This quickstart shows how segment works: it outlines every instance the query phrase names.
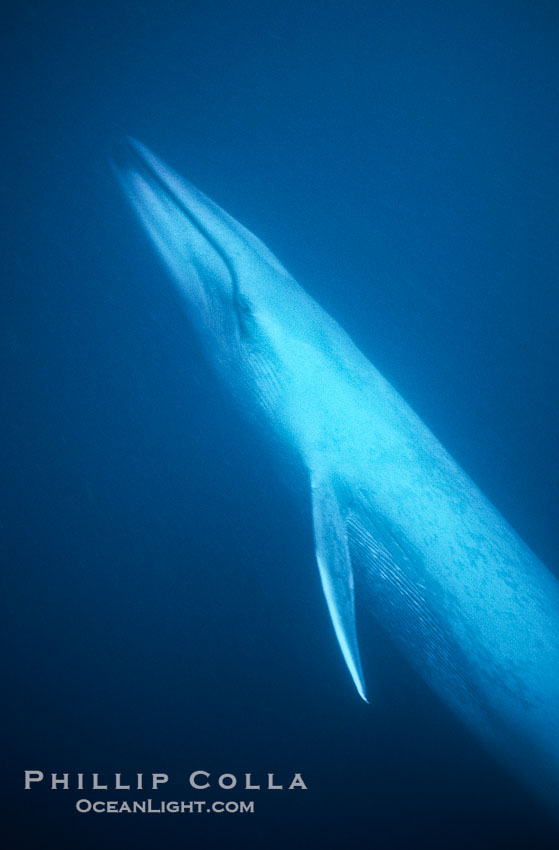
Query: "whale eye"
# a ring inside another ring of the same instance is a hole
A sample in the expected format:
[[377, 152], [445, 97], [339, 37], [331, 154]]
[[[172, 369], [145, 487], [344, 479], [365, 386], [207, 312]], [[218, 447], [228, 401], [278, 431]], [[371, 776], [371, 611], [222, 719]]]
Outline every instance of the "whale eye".
[[249, 300], [244, 295], [239, 293], [236, 298], [236, 306], [239, 316], [239, 320], [245, 320], [253, 316], [253, 311], [252, 306]]
[[238, 329], [242, 335], [249, 334], [252, 326], [252, 321], [254, 317], [254, 312], [251, 304], [248, 298], [241, 293], [236, 291], [233, 304], [235, 312]]
[[238, 301], [239, 309], [246, 315], [252, 312], [250, 303], [248, 299], [244, 295], [240, 294], [238, 297]]

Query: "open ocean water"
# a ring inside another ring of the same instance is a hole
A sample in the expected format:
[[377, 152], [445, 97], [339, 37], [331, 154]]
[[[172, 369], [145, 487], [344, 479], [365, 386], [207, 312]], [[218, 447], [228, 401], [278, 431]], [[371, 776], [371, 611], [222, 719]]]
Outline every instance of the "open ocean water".
[[[0, 308], [3, 388], [0, 530], [5, 636], [2, 846], [8, 850], [242, 848], [550, 850], [559, 846], [559, 822], [471, 737], [365, 616], [360, 617], [362, 656], [372, 698], [369, 707], [357, 697], [336, 644], [315, 566], [308, 494], [287, 488], [270, 445], [248, 426], [211, 372], [165, 272], [127, 205], [108, 165], [116, 145], [126, 133], [139, 138], [261, 238], [392, 383], [552, 572], [559, 574], [558, 104], [559, 9], [553, 2], [222, 2], [30, 2], [3, 7], [3, 267]], [[256, 799], [254, 814], [127, 815], [79, 814], [74, 805], [87, 792], [22, 788], [25, 769], [127, 777], [165, 771], [170, 781], [160, 792], [96, 793], [100, 799], [207, 799], [186, 786], [193, 770], [282, 781], [301, 771], [308, 791], [212, 792], [210, 799]]]

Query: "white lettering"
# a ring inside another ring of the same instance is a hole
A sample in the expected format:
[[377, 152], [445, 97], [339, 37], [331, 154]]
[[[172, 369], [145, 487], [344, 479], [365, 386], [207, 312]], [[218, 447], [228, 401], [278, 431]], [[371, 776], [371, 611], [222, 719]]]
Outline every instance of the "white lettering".
[[200, 790], [211, 787], [209, 782], [202, 784], [197, 783], [196, 778], [200, 776], [203, 776], [209, 779], [210, 775], [207, 771], [196, 771], [191, 774], [189, 780], [192, 787]]
[[283, 785], [274, 785], [274, 774], [269, 772], [268, 777], [268, 790], [281, 790], [283, 789]]
[[31, 782], [40, 782], [44, 779], [44, 775], [42, 771], [29, 771], [25, 770], [25, 790], [30, 790]]
[[160, 773], [156, 774], [152, 774], [152, 789], [157, 791], [159, 784], [163, 784], [168, 782], [168, 775], [164, 773]]
[[251, 782], [251, 775], [252, 774], [249, 773], [245, 774], [246, 781], [245, 786], [246, 790], [260, 790], [261, 786], [258, 784], [253, 785]]
[[121, 775], [122, 774], [119, 773], [115, 774], [116, 783], [115, 786], [115, 790], [130, 790], [131, 786], [129, 785], [122, 785], [120, 781], [121, 779]]
[[68, 790], [68, 780], [69, 774], [65, 773], [62, 775], [63, 779], [59, 779], [55, 773], [51, 775], [51, 790], [56, 790], [58, 784], [62, 785], [64, 790]]

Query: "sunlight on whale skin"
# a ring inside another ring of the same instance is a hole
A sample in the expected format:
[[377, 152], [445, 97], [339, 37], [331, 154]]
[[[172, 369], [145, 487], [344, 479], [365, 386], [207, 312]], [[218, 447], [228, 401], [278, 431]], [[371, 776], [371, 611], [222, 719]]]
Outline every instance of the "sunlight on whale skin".
[[129, 140], [115, 167], [119, 180], [182, 295], [210, 362], [232, 390], [242, 408], [256, 411], [308, 472], [317, 563], [337, 639], [358, 693], [367, 699], [355, 624], [355, 591], [365, 594], [366, 605], [416, 670], [479, 738], [559, 813], [559, 584], [387, 381], [362, 354], [333, 319], [293, 279], [271, 252], [251, 233], [137, 142]]

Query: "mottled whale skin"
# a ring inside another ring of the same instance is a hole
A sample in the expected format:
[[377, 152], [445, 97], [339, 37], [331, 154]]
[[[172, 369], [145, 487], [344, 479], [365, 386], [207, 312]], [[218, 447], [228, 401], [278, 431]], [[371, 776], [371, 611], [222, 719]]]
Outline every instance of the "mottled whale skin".
[[355, 591], [366, 594], [366, 605], [417, 671], [485, 744], [509, 765], [559, 812], [559, 585], [402, 398], [365, 357], [335, 321], [296, 283], [271, 252], [251, 233], [141, 145], [130, 139], [116, 167], [120, 182], [182, 295], [209, 359], [244, 408], [254, 410], [294, 454], [308, 475], [317, 559], [324, 591], [340, 648], [359, 694], [367, 699], [355, 624]]

